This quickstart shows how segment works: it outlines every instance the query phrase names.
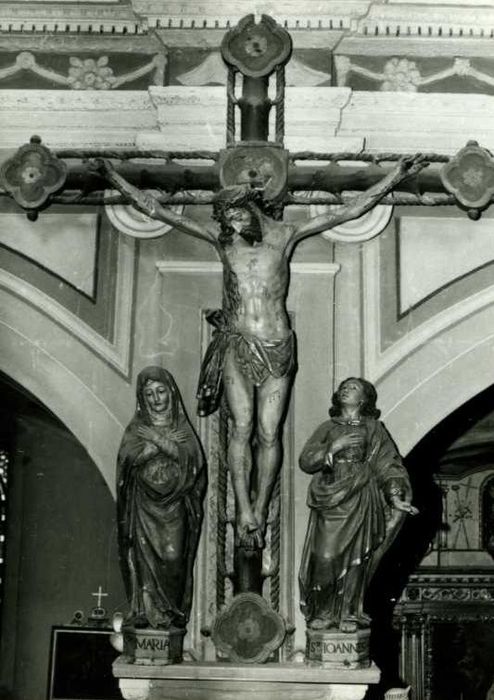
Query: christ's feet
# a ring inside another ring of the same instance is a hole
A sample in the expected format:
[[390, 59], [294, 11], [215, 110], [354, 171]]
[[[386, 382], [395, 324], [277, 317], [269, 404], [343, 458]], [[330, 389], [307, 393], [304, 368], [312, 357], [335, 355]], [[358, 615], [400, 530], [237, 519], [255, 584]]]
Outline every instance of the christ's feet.
[[263, 533], [259, 527], [258, 523], [253, 514], [239, 514], [237, 519], [236, 532], [237, 544], [247, 549], [262, 549], [264, 545], [264, 540]]
[[254, 509], [254, 517], [257, 523], [258, 528], [264, 537], [266, 529], [267, 517], [267, 510], [259, 508], [257, 505]]

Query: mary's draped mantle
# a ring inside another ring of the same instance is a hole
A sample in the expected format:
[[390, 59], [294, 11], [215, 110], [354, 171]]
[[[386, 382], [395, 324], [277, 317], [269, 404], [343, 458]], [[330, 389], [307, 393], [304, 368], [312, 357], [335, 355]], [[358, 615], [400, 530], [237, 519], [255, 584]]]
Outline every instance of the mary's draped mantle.
[[[185, 414], [177, 387], [171, 375], [160, 368], [147, 368], [155, 371], [138, 378], [138, 410], [124, 433], [118, 456], [117, 501], [120, 561], [130, 607], [129, 624], [167, 628], [171, 626], [184, 627], [189, 617], [192, 600], [193, 568], [203, 515], [202, 503], [206, 485], [205, 465], [201, 446]], [[173, 398], [172, 423], [165, 426], [153, 425], [150, 417], [144, 408], [143, 387], [149, 378], [163, 382], [170, 389]], [[184, 432], [187, 437], [183, 442], [173, 441], [177, 449], [175, 456], [161, 450], [139, 435], [139, 426], [152, 426], [168, 439], [171, 430]]]

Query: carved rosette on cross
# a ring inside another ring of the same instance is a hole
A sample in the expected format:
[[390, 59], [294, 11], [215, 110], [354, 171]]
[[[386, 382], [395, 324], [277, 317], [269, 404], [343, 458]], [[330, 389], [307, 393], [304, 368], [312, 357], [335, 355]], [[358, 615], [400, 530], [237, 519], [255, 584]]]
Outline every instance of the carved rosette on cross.
[[49, 149], [41, 144], [41, 139], [37, 136], [32, 136], [29, 143], [21, 147], [11, 159], [5, 161], [0, 170], [0, 179], [5, 189], [19, 205], [27, 211], [27, 215], [30, 220], [36, 220], [38, 213], [49, 201], [50, 196], [62, 189], [66, 181], [67, 169], [66, 163], [51, 153]]
[[441, 170], [441, 178], [445, 189], [454, 195], [459, 205], [466, 210], [469, 217], [473, 220], [479, 219], [483, 210], [488, 206], [494, 195], [494, 159], [488, 150], [480, 147], [478, 143], [472, 140], [451, 159]]

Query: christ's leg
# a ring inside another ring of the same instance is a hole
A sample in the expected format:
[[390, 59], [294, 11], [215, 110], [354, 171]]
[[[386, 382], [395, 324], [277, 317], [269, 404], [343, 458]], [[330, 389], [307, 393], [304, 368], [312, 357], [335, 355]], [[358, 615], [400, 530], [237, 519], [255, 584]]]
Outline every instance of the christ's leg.
[[282, 462], [282, 446], [281, 425], [285, 414], [291, 386], [291, 377], [284, 377], [280, 378], [268, 377], [258, 390], [258, 423], [257, 427], [258, 455], [257, 497], [254, 512], [257, 521], [262, 532], [265, 530], [268, 508], [274, 484]]
[[237, 508], [236, 529], [239, 542], [251, 544], [252, 532], [256, 538], [261, 536], [254, 514], [250, 500], [249, 491], [252, 459], [250, 443], [253, 425], [254, 395], [254, 387], [251, 381], [242, 374], [235, 360], [234, 350], [230, 349], [226, 353], [223, 374], [223, 378], [225, 394], [231, 416], [232, 426], [228, 450], [228, 461]]

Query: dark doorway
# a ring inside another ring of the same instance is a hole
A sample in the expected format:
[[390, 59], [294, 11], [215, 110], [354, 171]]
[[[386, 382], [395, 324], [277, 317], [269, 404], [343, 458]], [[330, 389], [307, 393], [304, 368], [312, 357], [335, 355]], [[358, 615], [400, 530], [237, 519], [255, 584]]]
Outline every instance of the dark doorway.
[[84, 448], [62, 422], [35, 397], [6, 376], [0, 374], [0, 390], [2, 397], [2, 433], [10, 455], [9, 470], [5, 581], [0, 658], [0, 689], [5, 688], [5, 696], [14, 700], [45, 700], [46, 696], [50, 661], [50, 640], [53, 626], [71, 625], [79, 610], [85, 622], [96, 603], [93, 593], [100, 587], [109, 595], [103, 600], [110, 616], [115, 610], [125, 610], [125, 596], [120, 577], [116, 547], [115, 507], [112, 495], [100, 472]]

